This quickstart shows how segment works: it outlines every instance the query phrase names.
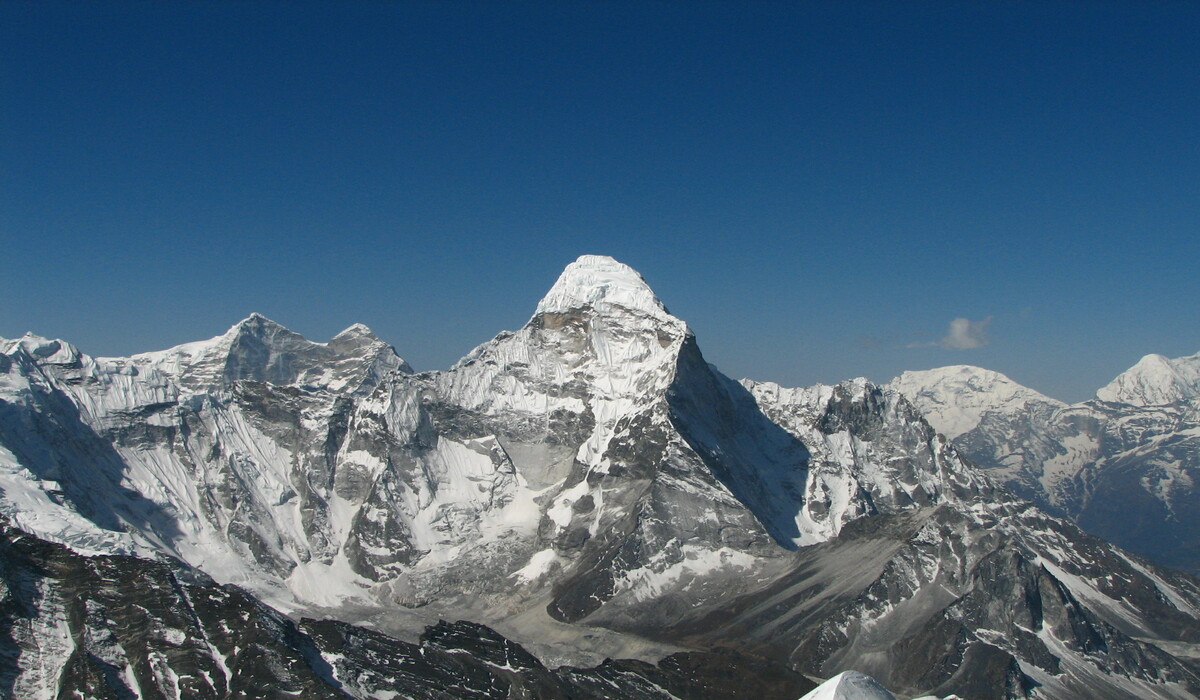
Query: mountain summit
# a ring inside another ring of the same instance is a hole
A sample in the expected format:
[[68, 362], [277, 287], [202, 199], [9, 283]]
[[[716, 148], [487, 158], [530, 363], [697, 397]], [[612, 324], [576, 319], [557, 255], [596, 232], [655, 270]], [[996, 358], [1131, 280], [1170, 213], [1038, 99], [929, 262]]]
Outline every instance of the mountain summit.
[[636, 270], [607, 256], [597, 255], [583, 255], [566, 267], [554, 285], [537, 306], [535, 314], [559, 313], [591, 306], [602, 308], [612, 305], [657, 317], [671, 317], [665, 306]]
[[1024, 411], [1028, 405], [1064, 406], [1061, 402], [1021, 385], [1001, 373], [969, 365], [956, 365], [921, 371], [907, 371], [888, 384], [909, 398], [936, 430], [952, 439], [975, 428], [987, 412], [1005, 412]]
[[1185, 400], [1200, 398], [1200, 354], [1173, 359], [1157, 354], [1149, 354], [1097, 392], [1096, 397], [1102, 401], [1142, 406], [1166, 405]]
[[253, 380], [278, 385], [319, 386], [367, 393], [387, 373], [393, 371], [412, 372], [410, 366], [363, 324], [353, 324], [326, 343], [314, 342], [258, 313], [253, 313], [223, 334], [205, 341], [188, 343], [164, 350], [135, 355], [127, 360], [112, 357], [111, 362], [155, 371], [175, 379], [185, 388], [196, 391], [219, 386], [229, 386], [241, 380]]
[[845, 671], [826, 681], [799, 700], [897, 700], [893, 694], [878, 684], [873, 678], [854, 671]]
[[[7, 341], [0, 364], [0, 512], [17, 528], [90, 554], [119, 552], [174, 562], [172, 566], [242, 587], [290, 613], [368, 622], [376, 631], [411, 634], [440, 619], [466, 618], [485, 623], [558, 664], [721, 648], [749, 653], [820, 678], [856, 667], [899, 692], [958, 692], [978, 698], [1073, 698], [1175, 697], [1200, 687], [1200, 676], [1164, 649], [1200, 640], [1200, 588], [1190, 579], [1143, 564], [996, 487], [926, 422], [900, 392], [862, 380], [798, 389], [727, 378], [706, 362], [687, 324], [671, 315], [638, 273], [611, 258], [586, 255], [566, 268], [523, 328], [499, 333], [445, 371], [412, 373], [390, 347], [359, 325], [318, 344], [256, 314], [213, 339], [128, 358], [90, 358], [61, 341]], [[15, 659], [22, 698], [67, 694], [56, 670], [85, 657], [103, 659], [115, 684], [135, 658], [74, 625], [93, 608], [64, 611], [77, 592], [48, 579], [36, 590], [5, 578], [5, 586], [24, 586], [21, 628], [37, 634], [0, 639], [0, 659]], [[612, 662], [598, 697], [622, 695], [637, 664]], [[305, 658], [337, 668], [350, 696], [373, 696], [343, 675], [348, 658], [309, 649]], [[496, 669], [513, 667], [509, 646], [494, 640], [481, 651]], [[166, 672], [142, 680], [174, 698]], [[703, 663], [676, 659], [676, 673], [689, 677]], [[745, 676], [757, 673], [735, 654], [727, 667]], [[176, 677], [197, 678], [199, 671], [170, 667]]]

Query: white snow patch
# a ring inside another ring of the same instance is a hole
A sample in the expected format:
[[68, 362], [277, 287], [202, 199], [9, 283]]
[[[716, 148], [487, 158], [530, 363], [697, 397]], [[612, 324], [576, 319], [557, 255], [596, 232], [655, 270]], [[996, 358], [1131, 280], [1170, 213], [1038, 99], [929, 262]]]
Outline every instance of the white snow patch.
[[550, 571], [559, 558], [553, 549], [545, 549], [534, 554], [526, 565], [512, 574], [511, 577], [516, 577], [520, 582], [525, 583], [533, 582]]
[[803, 700], [898, 700], [895, 696], [871, 677], [855, 671], [845, 671], [829, 679], [800, 699]]

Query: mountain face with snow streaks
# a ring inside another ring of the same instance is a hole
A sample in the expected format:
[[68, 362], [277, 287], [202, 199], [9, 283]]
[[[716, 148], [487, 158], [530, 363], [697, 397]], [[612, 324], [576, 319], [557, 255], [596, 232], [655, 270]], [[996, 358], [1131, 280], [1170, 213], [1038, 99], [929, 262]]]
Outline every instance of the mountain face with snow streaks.
[[952, 381], [952, 377], [1004, 376], [978, 368], [956, 367], [906, 373], [890, 384], [910, 398], [938, 430], [947, 430], [960, 450], [1011, 489], [1053, 513], [1073, 519], [1089, 531], [1163, 564], [1194, 573], [1200, 570], [1200, 450], [1200, 355], [1171, 360], [1150, 354], [1097, 392], [1097, 398], [1070, 406], [1041, 396], [1004, 378], [1002, 383]]
[[[321, 654], [329, 668], [306, 662], [356, 695], [416, 693], [363, 658], [383, 664], [402, 638], [451, 615], [489, 624], [540, 655], [578, 669], [617, 655], [719, 654], [730, 669], [777, 662], [820, 678], [853, 668], [870, 673], [895, 691], [989, 698], [1186, 697], [1200, 689], [1197, 671], [1185, 652], [1200, 641], [1200, 590], [1192, 579], [1153, 567], [1044, 513], [996, 484], [932, 428], [900, 391], [859, 380], [801, 389], [729, 379], [706, 362], [688, 325], [671, 314], [636, 271], [610, 258], [586, 255], [567, 267], [522, 329], [498, 334], [445, 371], [417, 373], [363, 326], [353, 326], [325, 343], [314, 343], [256, 314], [213, 339], [128, 358], [91, 358], [64, 342], [28, 336], [4, 344], [0, 367], [0, 508], [15, 527], [84, 555], [136, 557], [244, 589], [287, 614], [341, 619], [296, 627], [312, 650], [350, 645], [364, 655], [356, 661]], [[690, 656], [651, 669], [632, 659], [538, 677], [522, 692], [556, 698], [564, 687], [637, 687], [666, 693], [702, 663]], [[505, 644], [493, 641], [460, 653], [488, 657]], [[137, 665], [126, 651], [125, 661], [108, 661], [118, 675]], [[44, 597], [48, 621], [62, 605]], [[456, 667], [447, 673], [471, 679], [474, 669]], [[513, 688], [487, 676], [481, 688]], [[738, 683], [714, 680], [710, 694]]]

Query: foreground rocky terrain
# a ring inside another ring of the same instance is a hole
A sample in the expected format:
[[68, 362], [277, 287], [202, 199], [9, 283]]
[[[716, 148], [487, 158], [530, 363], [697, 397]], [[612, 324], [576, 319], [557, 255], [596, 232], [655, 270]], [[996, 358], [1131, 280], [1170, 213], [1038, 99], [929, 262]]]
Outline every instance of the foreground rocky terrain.
[[[1192, 578], [1149, 563], [1036, 508], [974, 466], [896, 389], [859, 380], [798, 390], [728, 378], [706, 363], [689, 327], [671, 314], [635, 271], [609, 258], [586, 255], [566, 268], [524, 328], [495, 336], [446, 371], [417, 373], [365, 327], [353, 326], [326, 343], [314, 343], [256, 314], [211, 340], [126, 358], [92, 358], [65, 342], [31, 336], [4, 342], [0, 368], [0, 507], [13, 527], [3, 565], [16, 572], [5, 597], [9, 635], [7, 676], [24, 697], [51, 697], [90, 682], [90, 692], [151, 697], [175, 683], [230, 697], [233, 677], [270, 689], [285, 670], [298, 693], [433, 697], [429, 683], [490, 697], [646, 696], [688, 697], [686, 678], [705, 682], [702, 697], [742, 697], [742, 691], [804, 693], [807, 681], [856, 668], [901, 695], [957, 693], [967, 698], [1189, 698], [1200, 692], [1200, 585]], [[143, 636], [102, 606], [115, 585], [137, 576], [156, 578], [163, 597], [152, 617], [182, 616], [163, 637], [182, 651], [147, 652]], [[249, 643], [216, 641], [247, 634], [277, 659], [265, 670], [221, 674]], [[408, 655], [427, 659], [436, 647], [439, 671], [409, 672]], [[65, 562], [72, 575], [25, 574], [45, 561]]]
[[[339, 621], [292, 620], [259, 602], [237, 587], [220, 585], [188, 567], [122, 556], [83, 556], [5, 525], [0, 536], [0, 582], [4, 625], [0, 626], [0, 692], [4, 697], [165, 698], [290, 697], [315, 698], [376, 698], [397, 697], [438, 699], [515, 697], [562, 698], [607, 698], [615, 685], [626, 698], [793, 698], [813, 687], [813, 682], [783, 667], [732, 652], [681, 652], [667, 656], [656, 665], [634, 661], [610, 661], [596, 668], [548, 668], [524, 649], [485, 626], [466, 622], [440, 622], [427, 628], [415, 645]], [[727, 682], [734, 673], [739, 683]]]

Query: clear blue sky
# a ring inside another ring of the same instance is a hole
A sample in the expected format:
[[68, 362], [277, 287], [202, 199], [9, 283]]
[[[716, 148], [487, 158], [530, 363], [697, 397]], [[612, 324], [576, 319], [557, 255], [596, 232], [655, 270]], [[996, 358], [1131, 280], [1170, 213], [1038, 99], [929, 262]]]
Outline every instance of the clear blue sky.
[[[70, 340], [91, 354], [126, 354], [216, 335], [254, 310], [320, 341], [353, 322], [366, 322], [419, 369], [441, 369], [500, 330], [520, 327], [563, 266], [582, 253], [610, 254], [640, 270], [675, 314], [690, 322], [708, 359], [730, 374], [799, 385], [958, 363], [981, 364], [1064, 400], [1081, 400], [1145, 353], [1192, 354], [1200, 346], [1200, 4], [1164, 2], [481, 3], [9, 2], [0, 12], [0, 337], [33, 331]], [[956, 350], [939, 343], [954, 318], [989, 319], [986, 346]]]

